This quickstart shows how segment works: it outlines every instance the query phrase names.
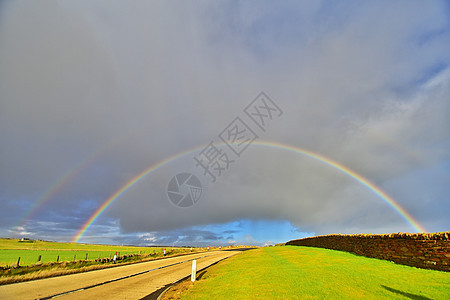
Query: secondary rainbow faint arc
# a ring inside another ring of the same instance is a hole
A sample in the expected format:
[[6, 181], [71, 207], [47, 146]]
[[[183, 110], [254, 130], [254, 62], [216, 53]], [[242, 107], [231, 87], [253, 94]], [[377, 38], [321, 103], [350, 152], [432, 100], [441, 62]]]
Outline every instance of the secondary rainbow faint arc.
[[88, 165], [96, 158], [96, 152], [95, 155], [91, 155], [84, 159], [79, 163], [68, 169], [55, 181], [45, 191], [40, 197], [35, 200], [23, 214], [19, 219], [16, 226], [24, 226], [27, 221], [48, 201], [51, 199], [66, 186], [75, 177]]
[[[250, 145], [264, 146], [289, 151], [307, 156], [327, 165], [328, 165], [354, 179], [370, 190], [379, 197], [391, 207], [418, 232], [426, 232], [423, 226], [391, 197], [386, 193], [370, 181], [354, 171], [324, 156], [301, 148], [274, 142], [260, 141], [255, 141]], [[87, 230], [108, 206], [126, 191], [146, 176], [164, 165], [182, 157], [204, 148], [204, 145], [175, 155], [168, 158], [148, 168], [140, 173], [129, 181], [108, 198], [91, 216], [83, 225], [74, 237], [72, 242], [78, 242]]]
[[34, 201], [18, 220], [17, 226], [24, 226], [28, 220], [32, 218], [35, 213], [66, 186], [88, 166], [92, 164], [98, 158], [109, 151], [128, 138], [128, 135], [109, 143], [105, 146], [93, 152], [89, 155], [68, 169], [44, 191], [41, 196]]

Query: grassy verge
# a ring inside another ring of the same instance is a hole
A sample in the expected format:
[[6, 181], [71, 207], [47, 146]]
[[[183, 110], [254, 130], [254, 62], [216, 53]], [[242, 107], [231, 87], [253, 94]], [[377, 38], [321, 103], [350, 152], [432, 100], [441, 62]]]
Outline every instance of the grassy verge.
[[[72, 274], [102, 269], [135, 263], [164, 258], [163, 254], [161, 252], [154, 255], [150, 254], [135, 256], [119, 260], [115, 265], [111, 260], [105, 263], [94, 261], [80, 261], [56, 263], [49, 263], [41, 265], [33, 265], [17, 268], [11, 268], [3, 270], [0, 270], [0, 285], [1, 285], [46, 278]], [[172, 249], [171, 251], [167, 251], [167, 255], [164, 257], [172, 257], [191, 253], [187, 249], [182, 248], [180, 249]], [[192, 252], [193, 253], [197, 252], [200, 250]]]
[[234, 256], [198, 274], [198, 280], [193, 284], [186, 282], [174, 287], [165, 295], [165, 299], [222, 299], [231, 297], [235, 299], [276, 298], [280, 299], [305, 298], [353, 298], [436, 299], [450, 299], [450, 273], [431, 270], [426, 270], [395, 264], [391, 262], [354, 255], [349, 253], [318, 248], [288, 246], [284, 247], [271, 247], [248, 251]]
[[[83, 272], [107, 268], [115, 266], [162, 258], [164, 248], [158, 247], [144, 247], [101, 245], [47, 242], [43, 241], [30, 241], [22, 242], [16, 239], [0, 239], [0, 284], [6, 284], [44, 278]], [[190, 248], [167, 248], [166, 257], [190, 253]], [[119, 255], [117, 264], [113, 265], [111, 258], [117, 251]], [[20, 262], [20, 267], [17, 267], [17, 263], [18, 257], [21, 257]], [[205, 249], [195, 248], [194, 252], [202, 251]], [[38, 261], [39, 256], [42, 258]]]

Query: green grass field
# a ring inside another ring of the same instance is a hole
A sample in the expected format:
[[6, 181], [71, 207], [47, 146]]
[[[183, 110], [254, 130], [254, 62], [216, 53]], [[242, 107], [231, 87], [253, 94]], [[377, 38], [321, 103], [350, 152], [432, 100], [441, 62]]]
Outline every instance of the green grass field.
[[163, 250], [160, 248], [142, 247], [122, 246], [98, 245], [68, 243], [46, 242], [42, 241], [22, 242], [16, 239], [0, 239], [0, 266], [15, 264], [20, 256], [20, 265], [24, 266], [37, 263], [40, 254], [42, 263], [52, 262], [56, 262], [59, 255], [59, 261], [74, 261], [74, 255], [76, 260], [84, 260], [88, 253], [88, 259], [107, 258], [112, 257], [116, 251], [122, 255], [127, 254], [148, 254], [154, 251], [157, 253]]
[[248, 251], [234, 256], [198, 274], [198, 279], [192, 287], [181, 293], [181, 299], [254, 299], [263, 298], [268, 299], [317, 298], [321, 299], [372, 298], [417, 299], [450, 299], [450, 273], [438, 271], [420, 269], [396, 264], [386, 261], [359, 256], [345, 252], [316, 248], [306, 247], [287, 246], [263, 248]]

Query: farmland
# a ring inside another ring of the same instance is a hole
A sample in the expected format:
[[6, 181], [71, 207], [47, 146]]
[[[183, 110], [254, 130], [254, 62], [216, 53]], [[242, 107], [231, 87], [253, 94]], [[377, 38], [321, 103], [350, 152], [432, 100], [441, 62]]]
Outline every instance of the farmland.
[[181, 299], [223, 299], [231, 296], [235, 299], [264, 298], [290, 299], [295, 298], [371, 298], [450, 299], [450, 273], [440, 271], [420, 269], [396, 264], [391, 262], [359, 256], [345, 252], [309, 247], [287, 246], [263, 248], [248, 251], [230, 258], [198, 274], [197, 281], [193, 284], [188, 280], [174, 287], [165, 295], [166, 299], [172, 295], [177, 298], [181, 295]]
[[133, 254], [145, 254], [162, 252], [162, 248], [123, 246], [98, 245], [67, 243], [63, 243], [40, 241], [22, 241], [15, 239], [0, 239], [0, 266], [16, 264], [20, 256], [20, 265], [25, 266], [37, 263], [40, 255], [42, 263], [81, 260], [91, 260], [101, 258], [109, 258], [113, 256], [115, 252], [120, 252], [120, 255]]
[[[0, 239], [0, 285], [11, 283], [78, 273], [108, 268], [113, 266], [112, 258], [117, 251], [117, 265], [122, 265], [157, 259], [163, 257], [163, 247], [147, 247], [125, 246], [104, 245], [69, 243], [62, 243], [42, 241], [20, 241], [16, 239]], [[172, 256], [190, 252], [190, 248], [177, 248], [167, 247], [166, 256]], [[200, 248], [195, 248], [193, 252], [205, 250]]]

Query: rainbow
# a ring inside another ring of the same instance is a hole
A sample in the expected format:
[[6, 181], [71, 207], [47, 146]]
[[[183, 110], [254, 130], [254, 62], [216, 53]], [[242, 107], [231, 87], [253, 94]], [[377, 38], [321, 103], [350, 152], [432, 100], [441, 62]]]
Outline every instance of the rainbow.
[[[254, 141], [251, 145], [263, 146], [288, 151], [306, 156], [325, 164], [354, 179], [361, 184], [366, 187], [391, 207], [417, 232], [427, 232], [422, 225], [416, 220], [402, 207], [391, 197], [374, 184], [367, 179], [350, 169], [324, 156], [301, 148], [274, 142], [262, 141]], [[78, 242], [89, 228], [95, 221], [115, 200], [149, 174], [157, 170], [163, 166], [173, 161], [204, 148], [206, 146], [200, 146], [172, 156], [151, 166], [140, 173], [126, 183], [106, 200], [103, 203], [91, 216], [83, 225], [72, 239], [73, 242]]]
[[57, 194], [70, 182], [88, 165], [95, 159], [97, 155], [91, 155], [69, 168], [42, 193], [29, 207], [23, 214], [19, 219], [18, 223], [17, 221], [18, 226], [24, 226], [28, 220], [32, 218], [40, 208]]
[[17, 226], [24, 226], [28, 220], [32, 218], [41, 207], [47, 202], [54, 197], [88, 166], [105, 153], [109, 151], [129, 137], [125, 137], [115, 140], [103, 147], [93, 152], [68, 169], [43, 192], [29, 207], [22, 215], [17, 222]]

